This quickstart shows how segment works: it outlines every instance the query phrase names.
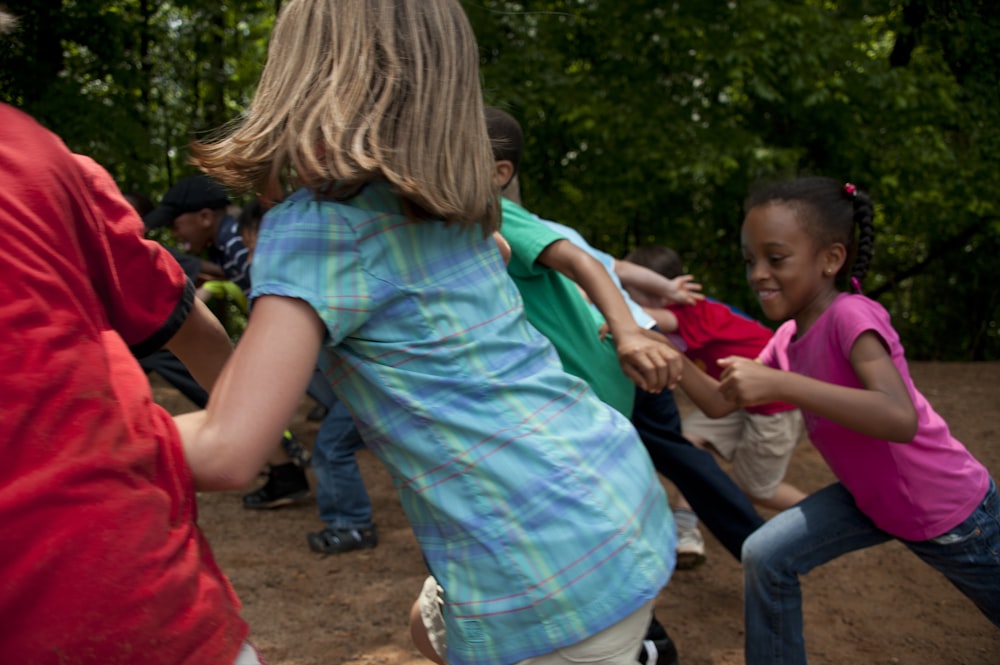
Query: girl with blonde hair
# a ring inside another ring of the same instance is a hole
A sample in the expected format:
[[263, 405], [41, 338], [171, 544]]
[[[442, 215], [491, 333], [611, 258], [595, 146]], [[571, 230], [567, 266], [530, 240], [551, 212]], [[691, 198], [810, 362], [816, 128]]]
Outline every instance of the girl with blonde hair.
[[[195, 160], [208, 174], [237, 189], [254, 189], [269, 198], [290, 184], [299, 189], [266, 212], [253, 262], [253, 310], [245, 333], [204, 411], [176, 417], [200, 487], [241, 487], [253, 478], [300, 401], [318, 356], [331, 385], [352, 413], [363, 439], [390, 471], [432, 576], [411, 619], [417, 646], [432, 659], [462, 664], [559, 663], [585, 659], [609, 663], [633, 663], [651, 615], [653, 601], [673, 570], [673, 522], [648, 457], [627, 419], [600, 401], [585, 382], [565, 373], [551, 344], [530, 326], [491, 233], [498, 225], [499, 203], [482, 105], [476, 41], [458, 0], [291, 0], [280, 13], [259, 88], [245, 118], [211, 142], [195, 145]], [[645, 388], [658, 391], [676, 378], [667, 362], [637, 353], [633, 363]]]

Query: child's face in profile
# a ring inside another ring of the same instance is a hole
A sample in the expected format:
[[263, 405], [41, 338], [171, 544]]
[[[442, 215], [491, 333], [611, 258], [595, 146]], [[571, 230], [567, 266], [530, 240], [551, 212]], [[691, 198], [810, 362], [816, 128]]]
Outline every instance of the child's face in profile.
[[212, 220], [213, 214], [211, 210], [206, 208], [200, 211], [184, 213], [175, 218], [171, 226], [172, 234], [179, 242], [184, 251], [193, 254], [201, 254], [214, 239], [212, 229]]

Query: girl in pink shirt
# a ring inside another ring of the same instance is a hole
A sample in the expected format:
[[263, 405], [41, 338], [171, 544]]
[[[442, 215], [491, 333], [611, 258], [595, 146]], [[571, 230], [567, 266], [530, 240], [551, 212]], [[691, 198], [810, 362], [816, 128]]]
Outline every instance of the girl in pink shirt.
[[[757, 360], [733, 357], [719, 361], [724, 368], [719, 383], [690, 364], [685, 368], [684, 387], [704, 413], [717, 418], [735, 409], [773, 401], [789, 402], [802, 409], [810, 439], [839, 480], [768, 521], [744, 543], [746, 665], [807, 663], [803, 636], [799, 576], [843, 554], [896, 539], [948, 578], [1000, 628], [1000, 498], [988, 471], [950, 433], [947, 425], [913, 384], [899, 339], [884, 308], [859, 293], [872, 256], [873, 210], [870, 198], [855, 187], [824, 178], [803, 178], [765, 188], [748, 199], [741, 237], [748, 280], [769, 319], [785, 321]], [[837, 281], [850, 283], [850, 294], [839, 291]]]

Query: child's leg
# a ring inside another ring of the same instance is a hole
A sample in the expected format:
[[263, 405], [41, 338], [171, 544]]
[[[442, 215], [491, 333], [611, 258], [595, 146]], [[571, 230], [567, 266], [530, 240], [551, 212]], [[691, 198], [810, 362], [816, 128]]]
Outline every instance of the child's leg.
[[803, 419], [799, 410], [795, 409], [773, 414], [757, 414], [744, 412], [743, 424], [738, 444], [732, 451], [733, 475], [736, 482], [756, 504], [775, 510], [785, 510], [805, 498], [806, 494], [790, 484], [783, 482], [791, 457], [804, 431]]
[[745, 616], [745, 647], [746, 665], [761, 665], [779, 662], [785, 665], [803, 665], [807, 662], [804, 643], [799, 576], [843, 554], [882, 543], [892, 539], [890, 535], [880, 530], [856, 506], [852, 496], [841, 484], [836, 483], [811, 495], [797, 505], [779, 514], [766, 523], [745, 541], [742, 553], [744, 574]]
[[679, 414], [671, 391], [652, 394], [638, 388], [632, 421], [657, 471], [673, 482], [686, 498], [702, 522], [734, 557], [739, 557], [743, 542], [747, 536], [764, 522], [756, 512], [743, 492], [718, 464], [710, 452], [695, 447], [681, 435]]
[[1000, 627], [1000, 501], [995, 483], [991, 480], [990, 487], [983, 501], [964, 522], [943, 535], [928, 541], [916, 542], [902, 541], [918, 556], [949, 579], [956, 587], [972, 600], [987, 618], [995, 625]]
[[373, 509], [355, 453], [363, 447], [364, 443], [346, 406], [336, 400], [329, 404], [330, 409], [323, 421], [314, 443], [313, 467], [317, 480], [316, 495], [320, 518], [326, 523], [323, 530], [308, 534], [307, 539], [311, 550], [328, 554], [341, 553], [364, 548], [371, 548], [377, 546], [377, 533], [373, 519]]

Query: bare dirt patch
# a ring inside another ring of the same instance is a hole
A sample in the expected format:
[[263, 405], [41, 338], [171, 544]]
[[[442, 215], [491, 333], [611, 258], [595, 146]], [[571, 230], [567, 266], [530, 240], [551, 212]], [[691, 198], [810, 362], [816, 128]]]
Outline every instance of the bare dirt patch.
[[[255, 512], [242, 509], [239, 493], [199, 494], [200, 523], [243, 602], [253, 639], [271, 665], [386, 664], [426, 663], [410, 644], [407, 612], [427, 572], [387, 473], [366, 450], [358, 458], [374, 503], [380, 541], [378, 548], [334, 556], [315, 555], [306, 547], [306, 532], [322, 528], [314, 501], [270, 512]], [[1000, 661], [1000, 633], [954, 587], [896, 542], [846, 556], [814, 571], [803, 579], [807, 645], [812, 665], [877, 664], [997, 665]], [[739, 564], [706, 532], [708, 562], [697, 570], [677, 572], [656, 603], [656, 613], [679, 645], [681, 665], [735, 665], [742, 662], [742, 584]], [[956, 436], [1000, 479], [1000, 363], [913, 363], [912, 369], [917, 385], [948, 422]], [[833, 478], [814, 448], [806, 443], [797, 449], [788, 478], [807, 491], [826, 486]], [[153, 376], [155, 398], [175, 414], [193, 408], [182, 397]], [[291, 428], [310, 446], [318, 426], [304, 417], [313, 404], [306, 398]]]

